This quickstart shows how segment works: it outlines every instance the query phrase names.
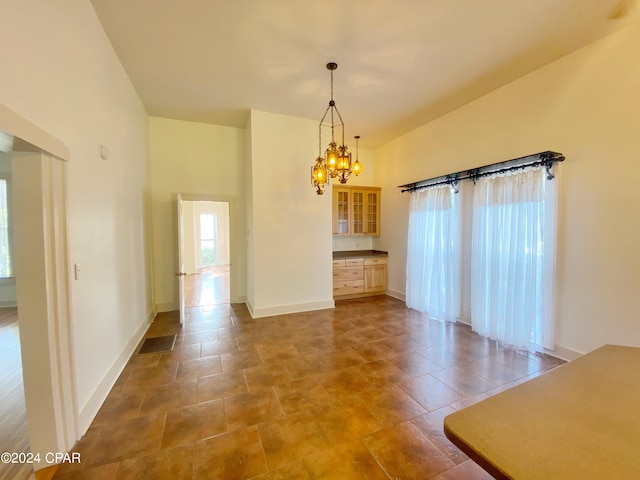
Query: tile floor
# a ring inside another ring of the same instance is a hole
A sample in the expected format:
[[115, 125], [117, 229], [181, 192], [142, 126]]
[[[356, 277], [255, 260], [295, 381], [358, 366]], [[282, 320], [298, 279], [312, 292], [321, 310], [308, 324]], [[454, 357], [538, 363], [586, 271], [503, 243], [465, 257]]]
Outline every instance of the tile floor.
[[60, 466], [55, 479], [304, 479], [405, 479], [470, 480], [491, 478], [444, 437], [443, 418], [449, 413], [536, 376], [563, 363], [551, 357], [519, 354], [473, 334], [468, 326], [439, 323], [405, 307], [403, 302], [384, 296], [337, 302], [336, 309], [252, 320], [243, 304], [189, 309], [188, 320], [181, 329], [174, 314], [159, 314], [146, 336], [179, 333], [175, 349], [170, 353], [133, 356], [84, 437], [76, 445], [82, 464]]

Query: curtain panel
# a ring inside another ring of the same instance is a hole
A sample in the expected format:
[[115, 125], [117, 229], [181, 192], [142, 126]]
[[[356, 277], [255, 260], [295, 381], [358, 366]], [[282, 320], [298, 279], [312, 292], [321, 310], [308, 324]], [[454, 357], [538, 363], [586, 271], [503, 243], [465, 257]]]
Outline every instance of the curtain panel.
[[407, 306], [422, 312], [427, 312], [431, 318], [444, 321], [455, 321], [459, 315], [460, 301], [460, 226], [461, 222], [457, 200], [450, 187], [445, 185], [412, 192], [410, 202], [408, 241], [407, 249], [406, 302]]
[[555, 245], [548, 229], [551, 224], [548, 220], [546, 187], [548, 183], [542, 170], [539, 168], [480, 178], [474, 187], [471, 262], [471, 318], [473, 330], [483, 335], [519, 349], [542, 352], [544, 345], [551, 340], [545, 337], [550, 322], [552, 282], [553, 261], [548, 261], [554, 256]]

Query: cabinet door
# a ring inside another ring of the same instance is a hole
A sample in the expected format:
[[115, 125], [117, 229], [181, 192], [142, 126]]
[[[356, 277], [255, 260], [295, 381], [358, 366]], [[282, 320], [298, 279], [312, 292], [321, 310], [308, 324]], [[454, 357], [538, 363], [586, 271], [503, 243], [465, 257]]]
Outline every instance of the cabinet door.
[[365, 187], [333, 186], [332, 204], [333, 208], [332, 217], [332, 228], [334, 236], [356, 236], [361, 235], [376, 236], [380, 235], [380, 187]]
[[365, 266], [364, 281], [365, 279], [365, 293], [374, 292], [384, 292], [387, 288], [387, 264], [382, 264], [380, 265], [369, 265]]
[[355, 235], [366, 235], [365, 203], [365, 192], [360, 190], [352, 190], [352, 216], [353, 220], [352, 227], [353, 225], [352, 234]]
[[366, 191], [366, 231], [368, 235], [379, 235], [379, 210], [380, 208], [379, 201], [380, 191]]
[[336, 235], [346, 236], [351, 234], [350, 227], [350, 189], [342, 188], [334, 188], [333, 193], [333, 234]]

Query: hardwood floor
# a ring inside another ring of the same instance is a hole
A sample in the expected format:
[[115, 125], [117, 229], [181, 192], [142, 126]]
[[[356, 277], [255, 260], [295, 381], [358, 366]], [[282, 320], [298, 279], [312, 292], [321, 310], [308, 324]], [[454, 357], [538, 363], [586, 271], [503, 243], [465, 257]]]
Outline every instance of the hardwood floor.
[[219, 265], [204, 268], [195, 274], [190, 274], [185, 276], [185, 303], [186, 307], [200, 307], [213, 305], [226, 304], [230, 303], [230, 265]]
[[[17, 308], [0, 308], [0, 433], [0, 452], [29, 453], [30, 449], [27, 427], [26, 413], [23, 386], [22, 369], [20, 350]], [[0, 480], [29, 479], [33, 471], [30, 465], [0, 463]]]
[[81, 464], [62, 464], [54, 478], [59, 479], [262, 479], [404, 479], [469, 480], [491, 478], [443, 436], [443, 418], [449, 413], [537, 376], [563, 362], [548, 356], [520, 354], [475, 335], [467, 325], [439, 323], [405, 307], [403, 302], [384, 296], [338, 301], [335, 309], [254, 319], [242, 305], [220, 305], [188, 309], [188, 320], [181, 328], [175, 313], [159, 314], [147, 333], [149, 337], [178, 333], [175, 349], [168, 353], [132, 356], [87, 433], [73, 449], [81, 455]]

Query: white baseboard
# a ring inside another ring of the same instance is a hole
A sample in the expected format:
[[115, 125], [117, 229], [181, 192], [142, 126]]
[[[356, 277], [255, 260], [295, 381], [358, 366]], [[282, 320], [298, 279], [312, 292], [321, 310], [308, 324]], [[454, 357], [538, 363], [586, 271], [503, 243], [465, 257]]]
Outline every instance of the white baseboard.
[[335, 304], [334, 299], [322, 301], [305, 303], [284, 305], [256, 308], [254, 306], [247, 302], [247, 306], [252, 317], [253, 318], [260, 318], [278, 315], [296, 313], [319, 310], [330, 309], [335, 308]]
[[142, 339], [156, 314], [154, 310], [148, 314], [145, 320], [136, 330], [115, 361], [112, 366], [94, 391], [90, 398], [81, 409], [78, 416], [78, 428], [80, 436], [85, 434], [98, 412], [119, 376]]
[[245, 304], [252, 318], [256, 318], [254, 316], [254, 312], [253, 305], [248, 299], [247, 301], [246, 299]]
[[552, 356], [559, 358], [563, 360], [570, 361], [574, 360], [580, 357], [585, 354], [559, 345], [554, 345], [554, 349], [549, 349], [545, 348], [545, 353]]
[[160, 303], [155, 305], [155, 308], [158, 313], [165, 312], [169, 312], [178, 310], [178, 304], [175, 302], [170, 302], [166, 303]]
[[14, 300], [10, 300], [6, 301], [0, 301], [0, 308], [17, 307], [17, 302]]
[[238, 304], [247, 303], [247, 301], [246, 296], [242, 295], [231, 299], [230, 302], [232, 304]]
[[[168, 312], [177, 311], [179, 308], [178, 303], [174, 302], [168, 302], [166, 303], [160, 303], [155, 305], [156, 311], [159, 313], [164, 312]], [[230, 304], [246, 303], [246, 296], [239, 296], [230, 300]]]
[[458, 323], [461, 323], [470, 327], [472, 327], [472, 325], [469, 317], [460, 317], [456, 319]]
[[385, 292], [386, 294], [387, 295], [400, 300], [405, 301], [406, 301], [406, 293], [393, 290], [390, 289]]

